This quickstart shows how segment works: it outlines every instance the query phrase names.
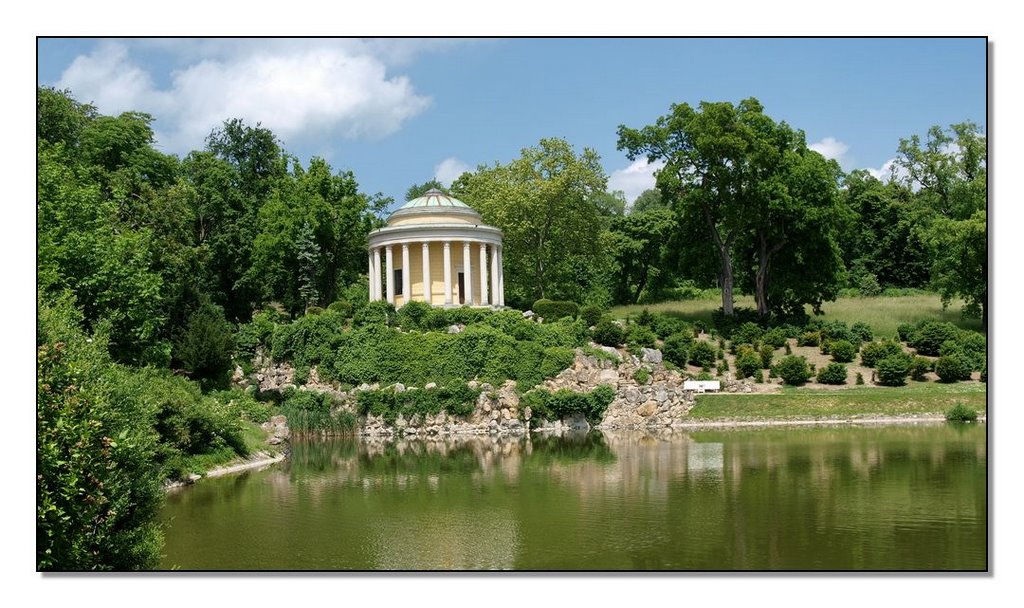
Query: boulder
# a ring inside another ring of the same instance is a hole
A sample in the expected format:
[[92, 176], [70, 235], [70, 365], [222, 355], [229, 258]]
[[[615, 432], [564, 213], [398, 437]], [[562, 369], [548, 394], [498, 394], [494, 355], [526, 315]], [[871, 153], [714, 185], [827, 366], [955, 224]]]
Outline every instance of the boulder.
[[619, 352], [616, 348], [609, 346], [599, 345], [598, 349], [614, 357], [617, 361], [621, 361], [622, 358]]
[[527, 319], [532, 319], [535, 315], [535, 313], [531, 310], [527, 310], [522, 313], [522, 316]]
[[426, 389], [435, 389], [438, 385], [434, 382], [429, 382], [423, 387]]
[[663, 361], [663, 356], [661, 350], [646, 348], [642, 348], [642, 361], [654, 364], [659, 364]]
[[636, 410], [637, 414], [645, 418], [651, 416], [656, 413], [658, 408], [658, 402], [651, 400], [646, 402], [642, 405]]
[[399, 382], [400, 383], [395, 383], [394, 388], [393, 386], [394, 392], [399, 393], [405, 392], [406, 388], [405, 385]]

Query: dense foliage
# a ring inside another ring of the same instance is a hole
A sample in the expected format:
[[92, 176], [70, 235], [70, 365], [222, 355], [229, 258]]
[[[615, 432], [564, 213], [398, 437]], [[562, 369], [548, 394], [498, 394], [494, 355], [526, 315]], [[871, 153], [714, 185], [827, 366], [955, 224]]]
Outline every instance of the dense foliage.
[[393, 423], [400, 415], [407, 419], [416, 416], [436, 415], [442, 411], [455, 416], [466, 416], [472, 412], [481, 389], [474, 389], [463, 383], [444, 386], [428, 389], [413, 389], [399, 392], [391, 388], [374, 391], [365, 391], [358, 393], [357, 406], [360, 414], [379, 416], [389, 423]]
[[791, 355], [783, 358], [776, 365], [774, 369], [775, 374], [782, 379], [785, 384], [789, 385], [798, 386], [804, 384], [812, 377], [812, 373], [808, 365], [805, 357]]
[[845, 365], [833, 362], [821, 368], [817, 373], [817, 381], [820, 383], [837, 385], [846, 383], [847, 373], [847, 369]]
[[590, 424], [597, 424], [601, 419], [605, 410], [614, 398], [615, 390], [607, 385], [602, 385], [586, 393], [575, 392], [564, 388], [554, 392], [543, 389], [535, 389], [524, 394], [522, 403], [531, 408], [533, 417], [543, 420], [558, 420], [566, 416], [577, 414], [583, 414]]

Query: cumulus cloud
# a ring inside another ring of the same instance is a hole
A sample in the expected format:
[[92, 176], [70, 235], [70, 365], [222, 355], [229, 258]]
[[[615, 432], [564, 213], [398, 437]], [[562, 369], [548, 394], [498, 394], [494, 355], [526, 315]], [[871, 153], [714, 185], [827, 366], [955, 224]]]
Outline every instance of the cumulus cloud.
[[845, 166], [848, 159], [846, 155], [849, 150], [849, 146], [845, 143], [833, 137], [826, 137], [819, 141], [808, 145], [808, 148], [821, 154], [826, 158], [836, 160], [841, 166]]
[[633, 162], [627, 167], [613, 171], [609, 178], [607, 187], [609, 191], [622, 191], [628, 203], [632, 204], [642, 192], [655, 187], [655, 172], [663, 167], [665, 163], [661, 160], [650, 164], [645, 157]]
[[[94, 102], [101, 112], [112, 114], [131, 109], [149, 112], [158, 119], [154, 126], [159, 144], [168, 151], [183, 152], [201, 145], [205, 136], [227, 118], [242, 118], [249, 124], [261, 123], [287, 142], [328, 137], [376, 139], [396, 132], [404, 122], [428, 108], [431, 98], [417, 93], [407, 77], [390, 75], [385, 61], [353, 44], [302, 45], [294, 42], [261, 46], [240, 44], [232, 47], [205, 46], [211, 52], [204, 58], [189, 58], [186, 65], [171, 72], [169, 86], [158, 88], [152, 75], [133, 61], [126, 44], [106, 43], [90, 54], [77, 57], [63, 73], [57, 87], [70, 89], [79, 100]], [[237, 48], [246, 48], [249, 52], [237, 52]]]
[[446, 187], [450, 187], [453, 181], [467, 171], [472, 170], [469, 166], [463, 162], [453, 157], [450, 157], [445, 159], [435, 167], [434, 178]]

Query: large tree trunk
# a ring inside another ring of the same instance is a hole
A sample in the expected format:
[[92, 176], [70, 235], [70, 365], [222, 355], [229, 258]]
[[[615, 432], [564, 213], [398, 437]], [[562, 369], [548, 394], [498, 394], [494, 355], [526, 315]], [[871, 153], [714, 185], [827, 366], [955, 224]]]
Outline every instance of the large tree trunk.
[[758, 262], [758, 269], [755, 276], [755, 299], [759, 316], [765, 319], [770, 313], [770, 307], [768, 299], [768, 289], [770, 282], [770, 267], [773, 256], [784, 246], [786, 239], [780, 241], [769, 248], [767, 240], [762, 233], [759, 237]]
[[735, 231], [723, 241], [708, 208], [705, 204], [702, 208], [708, 229], [711, 233], [719, 254], [720, 262], [719, 274], [722, 291], [722, 308], [725, 316], [733, 316], [734, 312], [733, 305], [733, 281], [732, 262], [730, 250], [735, 236]]

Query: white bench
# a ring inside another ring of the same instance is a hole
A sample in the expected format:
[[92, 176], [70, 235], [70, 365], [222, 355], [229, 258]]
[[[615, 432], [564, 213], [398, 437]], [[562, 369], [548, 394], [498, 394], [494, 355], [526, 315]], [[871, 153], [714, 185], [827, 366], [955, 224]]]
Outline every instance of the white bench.
[[720, 391], [721, 387], [720, 381], [708, 381], [688, 380], [683, 383], [683, 390], [691, 390], [701, 394], [709, 391], [715, 392]]

